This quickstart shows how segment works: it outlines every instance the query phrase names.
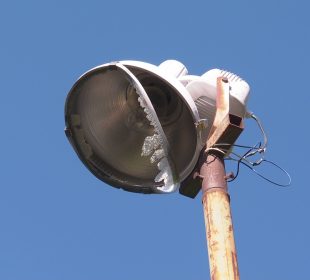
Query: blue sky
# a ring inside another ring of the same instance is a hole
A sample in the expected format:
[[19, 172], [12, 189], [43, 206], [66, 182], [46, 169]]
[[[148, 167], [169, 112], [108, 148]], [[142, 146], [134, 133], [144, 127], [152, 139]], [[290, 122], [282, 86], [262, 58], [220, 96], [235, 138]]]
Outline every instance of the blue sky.
[[[0, 212], [0, 278], [5, 280], [22, 279], [36, 280], [85, 279], [210, 279], [203, 216], [200, 196], [193, 200], [175, 194], [150, 196], [128, 193], [109, 187], [91, 175], [77, 158], [64, 135], [64, 103], [67, 93], [78, 76], [90, 68], [106, 62], [125, 59], [143, 60], [157, 65], [168, 58], [182, 61], [192, 74], [201, 74], [214, 67], [228, 69], [244, 77], [252, 87], [249, 108], [261, 118], [269, 136], [268, 158], [275, 161], [290, 172], [294, 183], [289, 189], [274, 187], [243, 168], [237, 180], [230, 184], [231, 202], [241, 279], [308, 279], [310, 225], [308, 216], [310, 212], [308, 179], [309, 97], [308, 81], [310, 59], [309, 4], [305, 1], [162, 1], [30, 1], [2, 1], [0, 12], [1, 141]], [[259, 134], [251, 122], [247, 122], [245, 131], [240, 139], [239, 144], [256, 144]], [[277, 176], [275, 169], [265, 168], [266, 176]]]

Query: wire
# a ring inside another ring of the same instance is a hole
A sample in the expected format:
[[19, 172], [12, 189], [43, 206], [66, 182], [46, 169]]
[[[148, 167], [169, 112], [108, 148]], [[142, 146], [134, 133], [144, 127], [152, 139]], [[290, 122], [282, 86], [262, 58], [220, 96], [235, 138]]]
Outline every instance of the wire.
[[214, 147], [209, 147], [211, 148], [207, 148], [205, 151], [205, 153], [209, 153], [209, 151], [216, 151], [221, 153], [225, 156], [227, 156], [226, 153], [227, 155], [227, 151]]
[[251, 151], [252, 152], [248, 153], [246, 157], [250, 157], [255, 155], [258, 153], [262, 154], [261, 158], [252, 163], [252, 165], [259, 165], [264, 159], [265, 154], [267, 147], [268, 139], [265, 131], [260, 120], [259, 119], [254, 113], [248, 113], [248, 114], [251, 118], [255, 120], [258, 126], [261, 131], [264, 140], [263, 145], [259, 144], [259, 149]]
[[264, 129], [260, 120], [254, 113], [250, 113], [250, 117], [255, 120], [258, 125], [260, 130], [261, 130], [263, 136], [264, 142], [262, 147], [261, 148], [262, 151], [265, 152], [267, 147], [268, 141], [267, 135]]
[[[231, 178], [233, 179], [227, 180], [227, 182], [231, 182], [235, 180], [238, 177], [240, 169], [240, 164], [242, 161], [243, 160], [244, 160], [246, 155], [251, 151], [252, 151], [253, 148], [249, 148], [251, 149], [249, 150], [242, 156], [241, 157], [237, 154], [235, 153], [233, 153], [234, 155], [240, 157], [239, 159], [238, 161], [237, 159], [238, 164], [237, 162], [237, 168], [236, 175], [233, 176], [235, 177]], [[235, 159], [230, 158], [230, 159], [235, 160]]]
[[289, 187], [291, 184], [292, 179], [291, 178], [290, 174], [283, 168], [281, 167], [277, 164], [271, 161], [267, 160], [264, 159], [263, 162], [267, 162], [273, 165], [282, 171], [288, 178], [288, 183], [284, 184], [278, 183], [277, 182], [270, 179], [260, 173], [253, 167], [249, 165], [244, 162], [241, 161], [241, 163], [250, 169], [257, 175], [267, 181], [275, 185], [282, 187]]
[[[205, 152], [208, 153], [211, 151], [215, 151], [220, 153], [224, 155], [226, 160], [231, 160], [237, 162], [236, 175], [231, 179], [226, 182], [231, 182], [235, 180], [238, 176], [240, 172], [240, 164], [242, 164], [253, 171], [254, 173], [263, 179], [275, 185], [282, 187], [287, 187], [291, 185], [291, 177], [289, 173], [284, 169], [274, 162], [269, 160], [265, 159], [265, 155], [267, 147], [268, 139], [264, 129], [258, 117], [252, 113], [247, 113], [249, 117], [255, 120], [263, 136], [263, 145], [260, 141], [254, 146], [250, 146], [235, 144], [232, 145], [228, 143], [218, 143], [211, 147], [207, 148]], [[265, 176], [256, 170], [254, 167], [259, 165], [264, 162], [269, 163], [282, 171], [288, 178], [288, 183], [284, 184], [279, 183]], [[242, 156], [230, 150], [231, 147], [245, 148], [248, 149]], [[261, 154], [261, 156], [258, 160], [254, 161], [249, 160], [257, 154]], [[226, 149], [222, 147], [228, 146], [229, 147]]]
[[[282, 187], [289, 187], [291, 184], [292, 179], [291, 178], [290, 174], [283, 168], [274, 162], [266, 159], [263, 159], [257, 164], [254, 162], [249, 161], [247, 158], [248, 154], [252, 153], [253, 151], [254, 150], [259, 148], [255, 147], [250, 147], [250, 149], [245, 153], [242, 156], [234, 152], [231, 152], [232, 156], [233, 155], [238, 158], [234, 158], [230, 155], [225, 158], [225, 160], [229, 160], [236, 161], [237, 163], [236, 173], [235, 174], [233, 179], [227, 180], [227, 182], [231, 182], [235, 180], [238, 176], [240, 173], [240, 164], [242, 164], [253, 171], [254, 173], [263, 179], [275, 185]], [[288, 178], [288, 183], [284, 184], [279, 183], [265, 176], [255, 169], [254, 166], [257, 166], [265, 162], [268, 163], [274, 166], [282, 171]], [[218, 148], [210, 148], [206, 150], [208, 151], [212, 151], [211, 150], [220, 152], [223, 154], [227, 154], [222, 150]], [[242, 145], [237, 145], [240, 146]], [[247, 147], [249, 146], [244, 146]]]

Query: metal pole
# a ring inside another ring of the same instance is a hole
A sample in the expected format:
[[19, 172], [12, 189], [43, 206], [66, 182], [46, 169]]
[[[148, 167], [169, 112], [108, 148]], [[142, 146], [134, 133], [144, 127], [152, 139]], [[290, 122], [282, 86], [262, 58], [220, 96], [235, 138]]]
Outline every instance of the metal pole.
[[[230, 107], [229, 103], [230, 97], [230, 85], [227, 77], [217, 77], [217, 84], [216, 114], [207, 140], [206, 146], [207, 150], [200, 155], [200, 159], [191, 175], [181, 184], [180, 193], [186, 196], [194, 198], [202, 187], [203, 197], [202, 199], [204, 212], [208, 249], [211, 280], [239, 280], [239, 275], [233, 229], [230, 206], [230, 200], [227, 188], [224, 160], [224, 153], [228, 152], [233, 144], [239, 136], [243, 129], [243, 121], [242, 117], [230, 114]], [[201, 177], [203, 179], [201, 184]]]
[[223, 156], [215, 152], [209, 153], [200, 170], [200, 176], [203, 178], [202, 187], [203, 198], [202, 199], [203, 205], [207, 239], [211, 280], [239, 280], [239, 275], [234, 237], [230, 205], [230, 198], [227, 189], [226, 177]]

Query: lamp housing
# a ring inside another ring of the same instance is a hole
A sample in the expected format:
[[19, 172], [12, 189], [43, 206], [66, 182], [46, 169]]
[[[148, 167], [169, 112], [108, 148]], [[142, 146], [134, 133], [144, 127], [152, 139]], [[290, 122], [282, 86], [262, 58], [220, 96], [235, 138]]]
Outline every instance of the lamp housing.
[[216, 89], [216, 80], [218, 76], [227, 76], [231, 84], [231, 112], [244, 117], [246, 104], [249, 91], [249, 87], [247, 83], [234, 74], [216, 69], [211, 70], [200, 76], [189, 75], [185, 66], [180, 62], [173, 60], [168, 60], [157, 66], [148, 63], [137, 61], [124, 61], [107, 63], [91, 69], [78, 78], [68, 94], [65, 106], [66, 135], [77, 154], [86, 167], [99, 179], [112, 186], [133, 192], [146, 193], [171, 193], [178, 189], [180, 184], [191, 172], [195, 166], [206, 140], [215, 115]]

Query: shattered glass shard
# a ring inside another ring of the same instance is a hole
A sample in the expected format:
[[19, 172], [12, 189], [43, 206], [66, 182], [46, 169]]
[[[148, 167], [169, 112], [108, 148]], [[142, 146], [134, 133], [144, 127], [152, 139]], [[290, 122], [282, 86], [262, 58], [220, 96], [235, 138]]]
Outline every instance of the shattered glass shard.
[[141, 107], [144, 110], [146, 117], [154, 128], [155, 134], [151, 136], [147, 136], [144, 140], [142, 148], [141, 156], [150, 156], [150, 160], [151, 164], [156, 164], [159, 172], [154, 179], [155, 182], [163, 182], [163, 185], [157, 188], [160, 192], [169, 193], [175, 191], [179, 186], [178, 177], [176, 173], [175, 175], [175, 170], [171, 164], [171, 159], [169, 159], [168, 152], [169, 148], [167, 140], [163, 130], [151, 103], [148, 99], [148, 97], [144, 91], [145, 90], [140, 90], [138, 86], [134, 85], [135, 90], [138, 96], [138, 101]]
[[160, 187], [158, 187], [158, 189], [164, 192], [172, 192], [176, 189], [177, 185], [175, 185], [173, 178], [172, 169], [171, 171], [170, 165], [167, 159], [168, 158], [163, 158], [157, 165], [160, 172], [155, 178], [155, 182], [159, 182], [163, 180], [164, 182], [164, 186]]
[[155, 151], [151, 157], [150, 161], [151, 161], [152, 164], [158, 161], [165, 156], [164, 151], [163, 149], [159, 149]]
[[160, 145], [160, 136], [157, 134], [152, 135], [154, 136], [147, 136], [145, 139], [143, 144], [141, 156], [148, 156], [152, 154]]

